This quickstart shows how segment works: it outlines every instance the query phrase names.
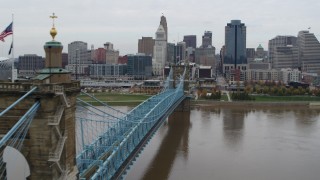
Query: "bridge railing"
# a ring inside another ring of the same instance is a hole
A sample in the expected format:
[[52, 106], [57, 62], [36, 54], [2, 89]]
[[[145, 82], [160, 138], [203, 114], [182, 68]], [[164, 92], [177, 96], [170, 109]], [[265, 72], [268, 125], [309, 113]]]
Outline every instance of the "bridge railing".
[[[139, 105], [126, 114], [120, 114], [125, 116], [119, 117], [113, 117], [109, 114], [107, 115], [112, 117], [105, 123], [108, 124], [107, 129], [88, 145], [84, 145], [83, 151], [77, 156], [77, 164], [81, 177], [87, 178], [91, 176], [89, 172], [93, 172], [93, 169], [98, 169], [91, 179], [95, 179], [97, 177], [105, 179], [105, 177], [111, 178], [109, 177], [115, 173], [124, 160], [129, 156], [149, 131], [168, 110], [171, 106], [175, 102], [183, 96], [183, 78], [179, 78], [176, 90], [169, 86], [168, 82], [164, 89], [164, 90], [157, 95], [150, 98]], [[93, 120], [81, 118], [80, 123], [82, 124]], [[102, 116], [100, 113], [94, 112], [96, 116]], [[96, 109], [93, 106], [89, 108]], [[171, 81], [169, 77], [167, 81]], [[100, 122], [105, 120], [98, 120]], [[82, 128], [85, 125], [81, 125]], [[119, 151], [121, 155], [118, 154]]]
[[[145, 101], [127, 113], [118, 113], [123, 116], [114, 117], [112, 114], [105, 113], [107, 118], [103, 118], [104, 111], [99, 110], [95, 107], [92, 107], [88, 104], [81, 107], [87, 110], [87, 112], [82, 110], [79, 114], [88, 115], [89, 111], [93, 114], [100, 117], [97, 123], [102, 123], [106, 124], [106, 129], [101, 134], [97, 134], [96, 138], [88, 144], [82, 143], [83, 149], [77, 157], [77, 163], [81, 178], [88, 178], [92, 176], [92, 179], [98, 178], [107, 179], [112, 177], [122, 163], [133, 151], [150, 130], [152, 128], [160, 121], [158, 120], [167, 113], [173, 104], [184, 96], [183, 87], [183, 75], [176, 82], [178, 83], [175, 90], [167, 83], [163, 91]], [[85, 126], [83, 123], [93, 122], [93, 119], [87, 118], [89, 119], [78, 117], [78, 123], [80, 118], [81, 128]], [[119, 112], [107, 106], [104, 107], [112, 110], [110, 111], [116, 113]], [[83, 137], [85, 130], [81, 129], [82, 135], [83, 140], [87, 136]], [[92, 174], [93, 170], [97, 173]], [[171, 80], [168, 77], [168, 82]], [[96, 112], [93, 111], [94, 108]]]
[[137, 124], [123, 140], [119, 145], [112, 153], [95, 174], [91, 179], [109, 179], [115, 174], [118, 169], [127, 158], [138, 145], [145, 136], [150, 130], [156, 124], [158, 119], [167, 112], [170, 107], [170, 105], [178, 99], [183, 96], [183, 90], [179, 90], [177, 91], [173, 91], [172, 90], [173, 94], [168, 94], [167, 98], [160, 97], [157, 105], [151, 109], [149, 111], [144, 117], [141, 117], [141, 122]]
[[32, 89], [33, 87], [33, 85], [31, 84], [16, 83], [12, 84], [14, 83], [4, 82], [0, 82], [0, 91], [28, 91]]
[[56, 92], [54, 91], [60, 88], [60, 89], [66, 91], [72, 91], [80, 89], [80, 82], [78, 81], [74, 81], [70, 83], [63, 83], [49, 84], [31, 83], [18, 82], [14, 83], [8, 82], [0, 82], [0, 92], [11, 91], [13, 91], [26, 92], [30, 90], [34, 87], [38, 87], [37, 91], [40, 92]]

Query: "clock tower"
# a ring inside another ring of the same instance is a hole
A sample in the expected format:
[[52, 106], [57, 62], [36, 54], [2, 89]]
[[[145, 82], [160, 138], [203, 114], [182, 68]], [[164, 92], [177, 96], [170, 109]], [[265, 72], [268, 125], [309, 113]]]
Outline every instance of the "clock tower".
[[165, 65], [167, 54], [167, 39], [165, 30], [163, 26], [163, 25], [160, 24], [155, 34], [156, 35], [154, 48], [153, 53], [153, 69], [153, 74], [157, 76], [162, 76]]

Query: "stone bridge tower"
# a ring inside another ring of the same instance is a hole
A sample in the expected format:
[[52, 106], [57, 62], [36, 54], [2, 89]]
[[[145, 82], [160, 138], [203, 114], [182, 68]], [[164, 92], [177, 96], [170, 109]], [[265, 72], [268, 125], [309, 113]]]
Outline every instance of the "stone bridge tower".
[[186, 99], [182, 101], [180, 105], [174, 110], [177, 112], [186, 111], [190, 111], [190, 103], [189, 90], [190, 68], [188, 64], [189, 64], [187, 61], [187, 65], [171, 65], [171, 66], [173, 70], [173, 84], [172, 84], [175, 89], [177, 79], [178, 79], [181, 74], [183, 74], [183, 73], [186, 67], [186, 72], [184, 80], [184, 92], [187, 97]]
[[[0, 83], [0, 91], [1, 95], [0, 102], [0, 108], [3, 109], [14, 102], [32, 88], [37, 87], [37, 90], [27, 97], [21, 102], [5, 117], [0, 119], [1, 123], [0, 134], [5, 134], [18, 120], [12, 117], [18, 117], [28, 110], [35, 101], [40, 101], [40, 106], [31, 124], [22, 148], [22, 152], [29, 164], [31, 173], [28, 179], [69, 179], [76, 179], [77, 174], [76, 159], [76, 124], [75, 120], [76, 98], [80, 91], [80, 85], [79, 81], [72, 81], [70, 72], [62, 68], [62, 60], [61, 53], [63, 48], [62, 44], [54, 39], [57, 33], [54, 24], [50, 32], [53, 41], [45, 42], [44, 49], [46, 54], [45, 63], [45, 68], [39, 71], [38, 75], [34, 79], [27, 82], [5, 83]], [[57, 17], [53, 14], [51, 17], [53, 20]]]
[[173, 78], [174, 82], [173, 84], [174, 88], [176, 86], [176, 82], [179, 77], [179, 76], [183, 74], [185, 68], [186, 68], [186, 72], [184, 82], [184, 91], [187, 92], [189, 91], [189, 82], [190, 72], [190, 68], [187, 64], [186, 66], [184, 65], [171, 65], [171, 66], [173, 70]]

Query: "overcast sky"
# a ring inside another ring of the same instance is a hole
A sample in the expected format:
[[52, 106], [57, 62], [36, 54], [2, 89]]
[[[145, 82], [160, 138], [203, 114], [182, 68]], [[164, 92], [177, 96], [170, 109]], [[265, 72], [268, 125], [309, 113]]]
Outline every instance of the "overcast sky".
[[[57, 15], [56, 26], [58, 33], [56, 40], [61, 42], [64, 46], [63, 52], [67, 52], [67, 45], [73, 41], [83, 41], [88, 43], [88, 49], [93, 44], [95, 48], [102, 47], [105, 42], [110, 42], [114, 44], [114, 48], [119, 50], [121, 55], [137, 53], [138, 39], [144, 36], [154, 36], [159, 24], [162, 12], [167, 18], [169, 42], [175, 42], [182, 41], [184, 35], [197, 35], [197, 45], [201, 45], [201, 37], [205, 30], [213, 31], [213, 44], [216, 48], [217, 54], [224, 43], [224, 26], [233, 19], [240, 19], [247, 27], [247, 47], [256, 48], [260, 43], [266, 49], [269, 40], [277, 35], [297, 35], [298, 31], [305, 30], [311, 27], [310, 31], [320, 38], [320, 0], [267, 0], [263, 1], [253, 0], [151, 0], [58, 0], [11, 0], [1, 4], [0, 11], [0, 33], [9, 25], [14, 13], [14, 27], [15, 57], [25, 54], [36, 54], [44, 56], [43, 47], [44, 43], [51, 40], [49, 33], [53, 21], [49, 18], [53, 11]], [[0, 41], [0, 56], [7, 56], [12, 38], [7, 36], [5, 44]]]

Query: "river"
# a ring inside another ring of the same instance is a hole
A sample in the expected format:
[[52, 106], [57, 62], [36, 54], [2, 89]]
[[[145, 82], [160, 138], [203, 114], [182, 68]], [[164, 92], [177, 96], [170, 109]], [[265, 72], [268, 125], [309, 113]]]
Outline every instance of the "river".
[[313, 109], [306, 107], [270, 107], [258, 108], [242, 106], [235, 107], [193, 107], [190, 112], [176, 112], [168, 118], [151, 139], [140, 155], [132, 165], [124, 178], [128, 180], [163, 180], [167, 179], [178, 180], [263, 180], [319, 180], [320, 176], [320, 109]]

